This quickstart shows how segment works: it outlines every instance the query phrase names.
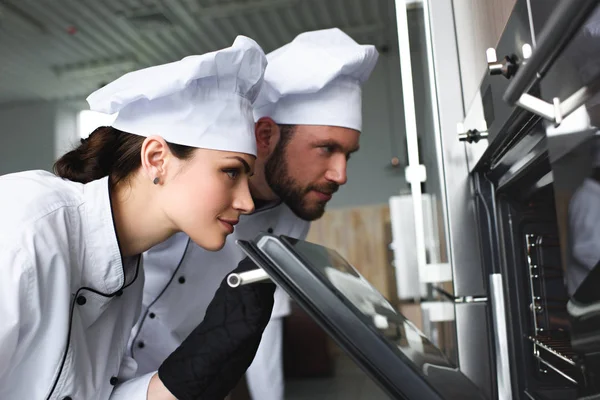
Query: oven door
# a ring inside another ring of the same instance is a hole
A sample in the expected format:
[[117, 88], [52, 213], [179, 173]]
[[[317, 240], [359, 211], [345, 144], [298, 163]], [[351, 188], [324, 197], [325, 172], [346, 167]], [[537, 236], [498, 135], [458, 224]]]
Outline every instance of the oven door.
[[[596, 231], [600, 224], [600, 171], [600, 148], [598, 138], [600, 91], [600, 2], [596, 0], [527, 0], [527, 7], [532, 33], [533, 52], [522, 61], [515, 76], [501, 82], [507, 86], [501, 96], [502, 102], [483, 103], [484, 110], [491, 103], [496, 118], [490, 126], [489, 144], [474, 170], [476, 187], [486, 189], [492, 200], [486, 203], [490, 211], [486, 217], [491, 221], [490, 242], [496, 243], [501, 257], [491, 257], [490, 264], [498, 265], [507, 283], [507, 324], [510, 338], [508, 347], [515, 395], [535, 399], [573, 399], [600, 393], [591, 386], [598, 380], [597, 362], [586, 363], [585, 347], [579, 348], [578, 338], [600, 338], [600, 328], [573, 324], [575, 314], [569, 313], [568, 303], [600, 260], [600, 230]], [[509, 32], [502, 37], [518, 42], [519, 36]], [[599, 349], [600, 341], [596, 340], [591, 349]], [[495, 126], [500, 128], [494, 136]]]
[[334, 250], [308, 242], [281, 236], [260, 234], [254, 241], [237, 241], [244, 252], [296, 301], [391, 398], [420, 400], [437, 399], [485, 399], [484, 395], [430, 340], [402, 315], [342, 257]]
[[[517, 74], [518, 81], [514, 83], [504, 95], [508, 102], [516, 99], [517, 104], [527, 106], [534, 99], [532, 110], [545, 118], [548, 155], [552, 171], [562, 262], [568, 292], [572, 296], [588, 274], [600, 260], [600, 206], [600, 143], [598, 139], [598, 128], [600, 124], [600, 0], [585, 0], [574, 4], [567, 0], [562, 0], [543, 24], [539, 23], [539, 41], [531, 59], [532, 63]], [[537, 71], [535, 80], [539, 81], [539, 100], [527, 93], [532, 73]], [[541, 0], [532, 1], [533, 21], [542, 4]], [[553, 106], [552, 112], [548, 104]]]
[[593, 11], [585, 13], [582, 24], [577, 25], [571, 38], [549, 66], [540, 83], [542, 101], [555, 103], [554, 120], [547, 122], [548, 155], [552, 170], [559, 244], [564, 281], [570, 300], [566, 309], [569, 319], [569, 342], [575, 364], [581, 373], [568, 377], [577, 382], [578, 396], [588, 398], [600, 398], [600, 364], [597, 359], [600, 346], [600, 326], [595, 309], [600, 304], [598, 264], [600, 260], [600, 112], [600, 6], [598, 1], [593, 1]]

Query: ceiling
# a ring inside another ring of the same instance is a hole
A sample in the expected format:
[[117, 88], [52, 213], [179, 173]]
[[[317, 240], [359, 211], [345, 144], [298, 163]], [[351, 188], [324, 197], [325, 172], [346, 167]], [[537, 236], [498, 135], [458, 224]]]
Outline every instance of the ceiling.
[[47, 100], [80, 101], [97, 88], [131, 70], [177, 60], [191, 54], [199, 54], [230, 46], [238, 33], [255, 39], [268, 52], [290, 41], [298, 34], [304, 31], [338, 26], [358, 42], [375, 44], [381, 51], [394, 46], [396, 37], [393, 0], [0, 0], [0, 103]]

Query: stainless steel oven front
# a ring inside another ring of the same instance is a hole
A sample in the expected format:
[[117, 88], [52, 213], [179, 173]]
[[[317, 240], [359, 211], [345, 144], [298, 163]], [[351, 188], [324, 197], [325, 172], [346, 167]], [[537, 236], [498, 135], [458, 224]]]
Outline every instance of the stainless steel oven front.
[[600, 272], [592, 273], [600, 260], [600, 147], [596, 130], [599, 125], [600, 43], [600, 9], [598, 1], [518, 0], [497, 48], [489, 52], [489, 74], [483, 79], [479, 94], [462, 124], [469, 133], [460, 138], [473, 142], [472, 138], [487, 139], [466, 145], [477, 208], [478, 224], [484, 268], [502, 276], [510, 371], [497, 369], [498, 377], [509, 372], [512, 398], [553, 399], [600, 398], [600, 380], [597, 356], [600, 350], [600, 320], [594, 318], [600, 308]]

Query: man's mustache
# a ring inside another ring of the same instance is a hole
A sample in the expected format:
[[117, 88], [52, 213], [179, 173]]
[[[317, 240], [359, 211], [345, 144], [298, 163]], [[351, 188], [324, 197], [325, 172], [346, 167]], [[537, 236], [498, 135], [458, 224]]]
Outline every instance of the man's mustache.
[[330, 182], [328, 183], [316, 185], [312, 185], [307, 188], [306, 192], [313, 190], [330, 195], [332, 195], [339, 190], [339, 185], [338, 185], [334, 183]]

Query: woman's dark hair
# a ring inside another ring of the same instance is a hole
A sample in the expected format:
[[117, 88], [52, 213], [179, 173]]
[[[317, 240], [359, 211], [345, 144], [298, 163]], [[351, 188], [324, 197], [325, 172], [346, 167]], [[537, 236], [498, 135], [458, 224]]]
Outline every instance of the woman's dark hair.
[[[87, 139], [81, 139], [79, 146], [65, 154], [54, 164], [54, 171], [56, 175], [75, 182], [86, 183], [108, 176], [112, 186], [125, 180], [141, 166], [141, 147], [145, 137], [124, 132], [111, 127], [104, 127], [96, 128]], [[176, 144], [168, 143], [171, 152], [179, 159], [190, 159], [195, 148]]]

